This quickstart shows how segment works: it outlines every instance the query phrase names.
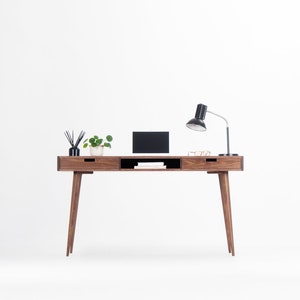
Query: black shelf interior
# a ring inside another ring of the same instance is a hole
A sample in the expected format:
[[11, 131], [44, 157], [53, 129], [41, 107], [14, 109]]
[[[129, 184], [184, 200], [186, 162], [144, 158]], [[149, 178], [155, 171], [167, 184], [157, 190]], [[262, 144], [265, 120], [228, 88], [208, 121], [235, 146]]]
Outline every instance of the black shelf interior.
[[163, 162], [167, 169], [180, 169], [181, 167], [181, 159], [179, 158], [161, 158], [157, 157], [159, 158], [132, 158], [134, 159], [128, 158], [122, 158], [120, 164], [120, 168], [123, 169], [134, 169], [134, 167], [138, 165], [138, 162]]

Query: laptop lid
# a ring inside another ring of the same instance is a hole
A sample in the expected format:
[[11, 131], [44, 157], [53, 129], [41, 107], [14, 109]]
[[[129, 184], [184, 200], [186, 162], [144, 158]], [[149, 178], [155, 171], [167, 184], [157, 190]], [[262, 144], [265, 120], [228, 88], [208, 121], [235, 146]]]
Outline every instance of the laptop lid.
[[165, 131], [134, 131], [132, 136], [133, 146], [132, 144], [133, 153], [169, 153], [169, 132]]

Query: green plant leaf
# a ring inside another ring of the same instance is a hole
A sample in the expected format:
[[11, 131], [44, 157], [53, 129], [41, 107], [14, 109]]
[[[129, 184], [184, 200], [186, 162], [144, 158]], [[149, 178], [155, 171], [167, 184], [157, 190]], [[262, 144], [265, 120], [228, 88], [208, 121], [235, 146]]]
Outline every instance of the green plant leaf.
[[111, 144], [108, 142], [111, 142], [113, 139], [114, 138], [110, 135], [108, 135], [107, 134], [105, 142], [103, 138], [99, 138], [99, 136], [95, 135], [93, 137], [85, 139], [83, 143], [83, 148], [87, 148], [90, 144], [91, 147], [95, 147], [100, 146], [103, 144], [106, 148], [107, 147], [111, 148]]

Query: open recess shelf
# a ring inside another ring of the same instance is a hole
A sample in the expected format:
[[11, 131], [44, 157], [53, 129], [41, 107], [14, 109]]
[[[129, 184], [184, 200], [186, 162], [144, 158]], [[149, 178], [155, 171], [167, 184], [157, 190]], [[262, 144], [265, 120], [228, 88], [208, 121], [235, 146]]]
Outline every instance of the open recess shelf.
[[134, 169], [134, 167], [138, 165], [139, 162], [150, 162], [148, 163], [155, 162], [163, 162], [167, 169], [180, 169], [181, 167], [181, 159], [179, 158], [161, 158], [157, 157], [159, 158], [121, 158], [120, 163], [120, 168], [123, 169]]

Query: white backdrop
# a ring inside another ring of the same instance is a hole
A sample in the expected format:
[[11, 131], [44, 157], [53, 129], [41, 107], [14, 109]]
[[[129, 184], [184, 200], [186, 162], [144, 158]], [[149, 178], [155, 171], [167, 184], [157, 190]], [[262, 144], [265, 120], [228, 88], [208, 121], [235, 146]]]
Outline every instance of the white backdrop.
[[[300, 162], [297, 124], [300, 74], [299, 6], [297, 1], [218, 1], [170, 0], [148, 1], [72, 1], [68, 0], [40, 1], [14, 1], [1, 0], [0, 5], [0, 120], [1, 124], [0, 255], [2, 260], [35, 257], [59, 257], [65, 254], [72, 174], [56, 171], [56, 156], [67, 155], [69, 146], [63, 134], [65, 130], [86, 131], [87, 135], [111, 133], [114, 138], [112, 150], [106, 150], [105, 155], [131, 154], [131, 133], [135, 130], [170, 130], [170, 155], [185, 155], [191, 150], [208, 149], [217, 154], [225, 151], [225, 122], [207, 114], [207, 133], [192, 132], [184, 124], [193, 117], [198, 103], [205, 103], [210, 110], [225, 116], [229, 120], [231, 133], [231, 150], [245, 156], [245, 172], [230, 173], [236, 254], [240, 256], [263, 252], [267, 256], [276, 253], [281, 260], [296, 249], [300, 251], [299, 230], [300, 226], [299, 209], [298, 166]], [[226, 254], [226, 242], [217, 177], [200, 173], [110, 173], [84, 175], [75, 242], [75, 255], [107, 255], [114, 252], [139, 253], [173, 253], [193, 249], [201, 254], [212, 251]], [[80, 152], [88, 155], [87, 149]]]

